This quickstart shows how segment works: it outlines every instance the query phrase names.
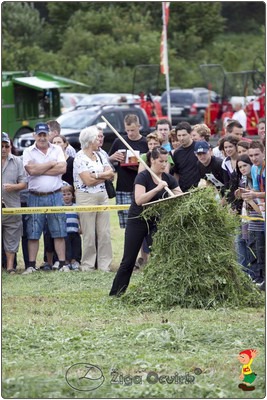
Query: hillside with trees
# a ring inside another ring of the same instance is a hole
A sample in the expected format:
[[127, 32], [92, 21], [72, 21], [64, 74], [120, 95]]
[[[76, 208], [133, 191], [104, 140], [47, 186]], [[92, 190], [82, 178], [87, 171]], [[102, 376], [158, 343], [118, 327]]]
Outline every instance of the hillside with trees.
[[[2, 7], [2, 70], [40, 70], [53, 73], [84, 82], [89, 85], [89, 92], [131, 92], [132, 88], [134, 67], [139, 64], [160, 64], [160, 42], [162, 26], [162, 15], [161, 2], [3, 2]], [[222, 64], [227, 71], [251, 70], [255, 57], [260, 56], [265, 60], [265, 2], [206, 2], [171, 2], [168, 30], [168, 46], [170, 77], [171, 86], [189, 87], [194, 86], [203, 86], [204, 82], [199, 69], [199, 64], [212, 63]], [[165, 83], [162, 75], [160, 83], [160, 91], [164, 90]]]

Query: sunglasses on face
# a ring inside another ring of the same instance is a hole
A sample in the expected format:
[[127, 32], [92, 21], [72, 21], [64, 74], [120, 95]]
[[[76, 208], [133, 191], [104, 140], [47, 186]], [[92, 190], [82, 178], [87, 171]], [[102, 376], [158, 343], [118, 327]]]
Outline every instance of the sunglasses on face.
[[6, 149], [10, 148], [10, 145], [2, 145], [2, 148], [6, 148]]

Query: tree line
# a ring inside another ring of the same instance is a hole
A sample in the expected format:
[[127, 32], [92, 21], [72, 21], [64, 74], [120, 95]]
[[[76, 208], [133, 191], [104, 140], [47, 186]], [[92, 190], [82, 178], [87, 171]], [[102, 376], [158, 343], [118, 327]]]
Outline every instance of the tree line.
[[[101, 92], [132, 92], [134, 67], [141, 64], [160, 64], [160, 42], [162, 26], [162, 15], [161, 2], [3, 2], [2, 7], [2, 70], [39, 70], [60, 75], [86, 83], [89, 87], [86, 91], [90, 93]], [[256, 56], [260, 56], [265, 60], [265, 4], [261, 2], [207, 2], [171, 2], [168, 29], [168, 45], [170, 80], [171, 86], [188, 87], [205, 85], [198, 65], [207, 63], [220, 64], [228, 71], [251, 70]], [[162, 75], [158, 84], [160, 93], [165, 87], [165, 81]], [[155, 80], [155, 74], [149, 77]]]

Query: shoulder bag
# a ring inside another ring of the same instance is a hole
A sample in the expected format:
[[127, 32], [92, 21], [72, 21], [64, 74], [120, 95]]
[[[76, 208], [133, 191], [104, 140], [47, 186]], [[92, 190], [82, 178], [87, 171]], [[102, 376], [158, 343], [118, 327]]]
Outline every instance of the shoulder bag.
[[[110, 199], [116, 197], [116, 191], [114, 187], [113, 183], [110, 179], [106, 179], [105, 182], [105, 186], [108, 196]], [[102, 164], [103, 165], [102, 159], [99, 153], [99, 152], [97, 153], [99, 157]]]

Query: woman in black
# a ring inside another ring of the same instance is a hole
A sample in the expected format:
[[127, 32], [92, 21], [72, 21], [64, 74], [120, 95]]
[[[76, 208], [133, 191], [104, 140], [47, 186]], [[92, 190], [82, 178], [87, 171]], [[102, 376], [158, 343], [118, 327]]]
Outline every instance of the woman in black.
[[68, 142], [64, 135], [59, 135], [54, 137], [52, 143], [60, 146], [62, 149], [64, 153], [67, 165], [66, 168], [66, 173], [62, 175], [62, 180], [66, 182], [73, 187], [73, 167], [74, 157], [69, 156], [66, 152], [66, 149], [68, 145]]
[[120, 266], [114, 279], [112, 287], [109, 294], [110, 296], [115, 295], [119, 296], [125, 292], [128, 286], [135, 263], [136, 259], [144, 238], [155, 229], [155, 221], [145, 221], [140, 215], [143, 210], [142, 204], [161, 199], [168, 196], [165, 187], [167, 186], [172, 190], [175, 195], [182, 193], [174, 177], [164, 172], [168, 161], [168, 152], [162, 148], [158, 147], [147, 153], [148, 166], [151, 163], [151, 170], [160, 178], [160, 182], [153, 178], [151, 174], [147, 170], [143, 171], [136, 176], [134, 184], [134, 198], [130, 207], [128, 217], [125, 233], [124, 252]]

